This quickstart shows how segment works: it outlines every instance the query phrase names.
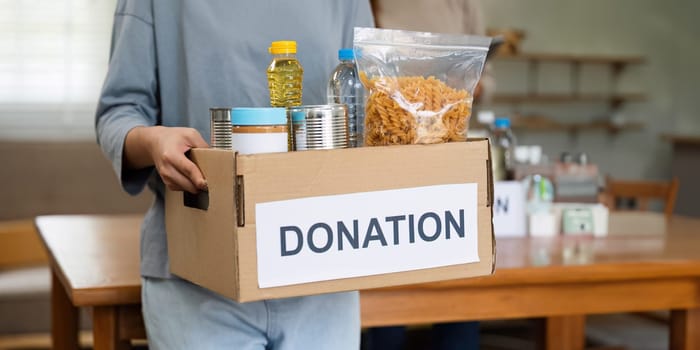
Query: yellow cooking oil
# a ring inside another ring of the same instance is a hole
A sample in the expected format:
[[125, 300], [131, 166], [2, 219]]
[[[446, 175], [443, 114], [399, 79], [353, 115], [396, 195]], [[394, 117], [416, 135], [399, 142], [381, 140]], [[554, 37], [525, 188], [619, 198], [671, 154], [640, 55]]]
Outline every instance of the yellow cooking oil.
[[274, 41], [270, 46], [269, 51], [273, 56], [272, 60], [267, 70], [267, 75], [270, 98], [270, 103], [272, 107], [283, 107], [300, 106], [302, 103], [302, 92], [303, 70], [296, 56], [296, 41]]

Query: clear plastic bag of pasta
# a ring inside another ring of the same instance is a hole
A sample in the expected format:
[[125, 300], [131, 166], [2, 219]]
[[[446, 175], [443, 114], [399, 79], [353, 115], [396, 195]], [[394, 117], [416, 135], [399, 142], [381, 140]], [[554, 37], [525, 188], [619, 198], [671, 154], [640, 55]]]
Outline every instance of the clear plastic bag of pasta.
[[404, 144], [427, 144], [460, 141], [465, 141], [473, 100], [473, 94], [484, 67], [490, 42], [488, 37], [367, 28], [355, 28], [354, 41], [358, 71], [363, 84], [369, 91], [365, 111], [365, 146]]

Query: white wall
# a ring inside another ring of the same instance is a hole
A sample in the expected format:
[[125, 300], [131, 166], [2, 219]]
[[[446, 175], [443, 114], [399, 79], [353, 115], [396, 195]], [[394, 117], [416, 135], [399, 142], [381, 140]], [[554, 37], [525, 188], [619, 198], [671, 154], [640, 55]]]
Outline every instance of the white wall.
[[[603, 171], [616, 177], [635, 178], [667, 178], [671, 146], [660, 140], [659, 135], [666, 132], [700, 134], [700, 26], [696, 16], [700, 13], [700, 2], [693, 0], [660, 1], [656, 0], [482, 0], [487, 27], [511, 27], [525, 30], [527, 36], [522, 47], [523, 51], [582, 54], [640, 55], [648, 59], [646, 64], [628, 69], [623, 74], [618, 91], [623, 92], [645, 92], [649, 98], [647, 102], [628, 103], [622, 111], [627, 120], [644, 122], [646, 129], [611, 135], [603, 131], [583, 132], [574, 137], [565, 133], [521, 132], [517, 135], [521, 144], [542, 144], [549, 155], [555, 157], [563, 150], [587, 152]], [[552, 106], [523, 106], [517, 111], [525, 113], [537, 112], [551, 116], [561, 121], [581, 121], [606, 114], [608, 108], [602, 103], [577, 103]], [[495, 73], [498, 91], [523, 91], [526, 65], [495, 64]], [[550, 64], [543, 67], [539, 88], [550, 92], [565, 91], [570, 87], [570, 77], [566, 65]], [[585, 66], [581, 82], [583, 91], [610, 91], [609, 72], [602, 66]], [[496, 111], [505, 115], [513, 111], [512, 107], [502, 106]]]

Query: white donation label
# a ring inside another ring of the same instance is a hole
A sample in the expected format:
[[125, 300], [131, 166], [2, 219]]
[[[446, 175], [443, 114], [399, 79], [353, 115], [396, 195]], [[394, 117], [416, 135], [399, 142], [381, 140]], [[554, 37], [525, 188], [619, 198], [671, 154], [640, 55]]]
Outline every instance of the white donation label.
[[256, 204], [256, 227], [258, 278], [259, 287], [264, 288], [422, 269], [478, 262], [477, 219], [477, 183], [464, 183], [315, 197], [262, 203]]

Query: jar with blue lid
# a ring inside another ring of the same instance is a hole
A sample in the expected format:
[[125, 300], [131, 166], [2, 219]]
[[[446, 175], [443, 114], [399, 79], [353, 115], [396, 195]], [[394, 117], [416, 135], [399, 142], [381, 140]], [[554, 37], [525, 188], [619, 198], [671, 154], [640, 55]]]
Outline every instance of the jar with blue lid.
[[232, 148], [241, 154], [271, 153], [288, 151], [288, 138], [287, 111], [285, 108], [265, 107], [257, 108], [253, 107], [245, 108], [232, 108], [231, 113], [232, 137]]

